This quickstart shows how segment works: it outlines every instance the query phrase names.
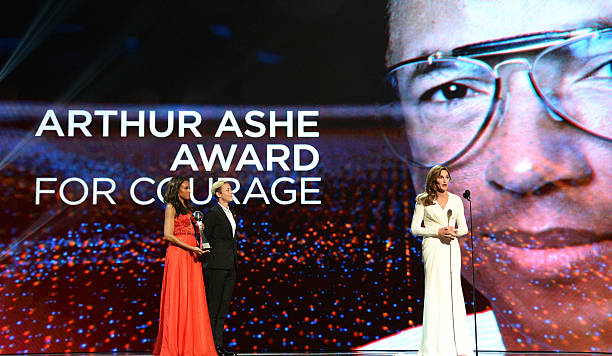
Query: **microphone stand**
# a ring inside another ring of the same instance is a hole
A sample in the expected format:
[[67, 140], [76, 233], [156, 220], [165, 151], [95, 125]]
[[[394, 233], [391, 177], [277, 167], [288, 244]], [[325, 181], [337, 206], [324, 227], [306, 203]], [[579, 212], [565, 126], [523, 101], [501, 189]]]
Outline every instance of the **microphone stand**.
[[[457, 352], [457, 348], [455, 328], [454, 313], [454, 305], [453, 290], [452, 286], [453, 286], [452, 263], [452, 240], [449, 244], [449, 259], [450, 283], [451, 305], [451, 316], [453, 332], [453, 339], [456, 353]], [[450, 208], [447, 212], [448, 223], [447, 224], [450, 228], [450, 220], [452, 215], [452, 211]]]
[[469, 203], [470, 226], [470, 230], [471, 256], [472, 277], [473, 281], [473, 304], [474, 324], [475, 346], [475, 352], [476, 356], [478, 356], [478, 340], [477, 336], [476, 303], [476, 292], [475, 294], [476, 288], [475, 277], [474, 258], [475, 250], [474, 252], [473, 235], [473, 224], [472, 207], [470, 193], [467, 189], [463, 196]]

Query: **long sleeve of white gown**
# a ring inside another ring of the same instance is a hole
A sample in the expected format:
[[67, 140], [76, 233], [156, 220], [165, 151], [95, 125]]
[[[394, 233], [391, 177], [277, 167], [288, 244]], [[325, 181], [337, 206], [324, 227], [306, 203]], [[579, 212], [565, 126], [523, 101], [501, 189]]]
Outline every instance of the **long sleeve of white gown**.
[[421, 225], [423, 221], [424, 215], [424, 207], [422, 204], [416, 203], [411, 224], [411, 232], [414, 236], [433, 237], [438, 235], [438, 227], [422, 227]]
[[468, 230], [466, 221], [464, 213], [464, 209], [462, 201], [458, 198], [456, 206], [457, 210], [457, 221], [458, 231], [457, 235], [459, 236], [463, 236], [467, 234]]

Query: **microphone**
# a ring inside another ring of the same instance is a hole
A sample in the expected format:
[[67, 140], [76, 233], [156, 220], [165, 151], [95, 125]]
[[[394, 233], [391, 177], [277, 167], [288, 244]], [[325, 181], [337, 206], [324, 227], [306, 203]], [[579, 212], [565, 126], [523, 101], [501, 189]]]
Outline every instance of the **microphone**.
[[466, 200], [471, 201], [470, 192], [470, 190], [465, 190], [465, 193], [464, 191], [463, 196]]
[[452, 214], [452, 209], [450, 209], [447, 211], [448, 225], [450, 228], [450, 221]]
[[194, 211], [193, 214], [194, 219], [195, 219], [199, 229], [200, 235], [200, 248], [203, 250], [211, 250], [211, 248], [210, 244], [204, 235], [203, 230], [203, 225], [202, 220], [203, 222], [204, 214], [200, 211]]

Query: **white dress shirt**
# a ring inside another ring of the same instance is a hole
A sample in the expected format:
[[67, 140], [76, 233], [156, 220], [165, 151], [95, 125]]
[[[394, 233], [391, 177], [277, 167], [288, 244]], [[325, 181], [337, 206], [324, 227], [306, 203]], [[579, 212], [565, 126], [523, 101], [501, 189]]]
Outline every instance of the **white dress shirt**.
[[232, 228], [232, 237], [235, 237], [236, 225], [233, 215], [230, 210], [219, 203], [218, 203], [221, 208], [222, 208], [230, 223]]

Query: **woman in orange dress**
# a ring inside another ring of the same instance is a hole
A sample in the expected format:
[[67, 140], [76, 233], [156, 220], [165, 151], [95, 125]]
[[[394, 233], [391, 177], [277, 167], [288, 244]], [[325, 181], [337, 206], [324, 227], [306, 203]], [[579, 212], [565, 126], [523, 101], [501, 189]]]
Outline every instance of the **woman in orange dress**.
[[212, 335], [206, 298], [200, 256], [205, 252], [197, 246], [195, 235], [196, 231], [191, 219], [193, 208], [190, 201], [190, 185], [188, 179], [184, 177], [173, 177], [169, 183], [164, 198], [166, 204], [164, 226], [164, 238], [170, 242], [166, 253], [161, 295], [159, 326], [157, 338], [154, 347], [153, 355], [170, 356], [184, 355], [189, 356], [217, 356]]

